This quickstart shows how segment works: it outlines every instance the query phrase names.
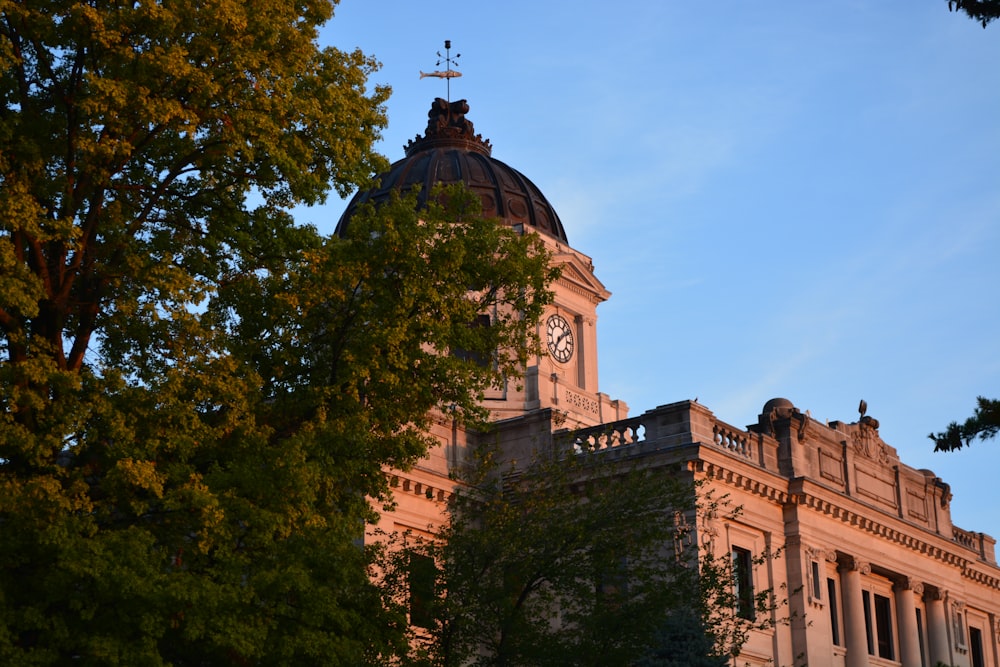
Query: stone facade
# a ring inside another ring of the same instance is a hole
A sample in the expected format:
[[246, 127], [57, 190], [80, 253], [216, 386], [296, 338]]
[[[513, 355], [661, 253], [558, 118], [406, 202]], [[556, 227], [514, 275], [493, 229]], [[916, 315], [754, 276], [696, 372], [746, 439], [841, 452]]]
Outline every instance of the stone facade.
[[680, 461], [709, 487], [726, 494], [743, 509], [741, 516], [698, 528], [710, 532], [716, 550], [780, 551], [781, 556], [754, 568], [754, 587], [788, 591], [790, 621], [766, 632], [755, 632], [737, 664], [808, 665], [812, 667], [859, 667], [865, 665], [933, 666], [939, 662], [957, 666], [997, 665], [1000, 634], [1000, 570], [996, 563], [994, 538], [951, 525], [949, 487], [928, 470], [916, 470], [901, 462], [895, 450], [879, 437], [877, 422], [864, 414], [856, 423], [818, 423], [784, 398], [766, 402], [757, 423], [743, 430], [718, 420], [707, 407], [688, 401], [662, 406], [643, 415], [573, 434], [603, 447], [620, 448], [622, 456], [651, 453]]
[[[742, 509], [738, 517], [698, 522], [695, 539], [704, 547], [727, 553], [741, 548], [753, 554], [778, 551], [781, 555], [753, 568], [753, 588], [787, 592], [789, 604], [776, 614], [790, 619], [767, 631], [754, 631], [736, 664], [829, 667], [896, 665], [911, 667], [1000, 665], [1000, 576], [993, 537], [955, 527], [950, 520], [950, 488], [931, 472], [907, 467], [868, 421], [819, 423], [781, 398], [766, 403], [757, 423], [743, 430], [717, 419], [707, 407], [689, 400], [662, 406], [638, 416], [583, 428], [566, 429], [563, 413], [552, 407], [533, 409], [518, 417], [498, 421], [493, 434], [513, 459], [537, 449], [569, 449], [582, 444], [623, 457], [658, 457], [681, 467]], [[459, 434], [440, 422], [442, 446], [397, 484], [398, 510], [385, 516], [387, 529], [423, 531], [442, 520], [450, 483], [440, 473], [461, 459], [464, 448], [474, 445], [475, 434]]]
[[[742, 508], [738, 518], [700, 521], [694, 537], [702, 548], [737, 554], [781, 553], [752, 569], [752, 587], [786, 592], [789, 605], [778, 613], [791, 619], [767, 631], [754, 631], [735, 665], [761, 666], [860, 667], [870, 665], [1000, 667], [1000, 576], [993, 537], [955, 527], [950, 519], [951, 488], [929, 470], [917, 470], [901, 462], [895, 449], [879, 437], [879, 422], [868, 415], [863, 401], [858, 421], [820, 423], [785, 398], [766, 401], [756, 423], [742, 429], [719, 420], [707, 407], [692, 401], [673, 402], [629, 419], [627, 405], [598, 392], [596, 307], [611, 295], [595, 276], [591, 259], [569, 246], [559, 218], [536, 190], [524, 189], [525, 201], [533, 200], [539, 209], [523, 213], [530, 226], [512, 218], [508, 223], [529, 233], [539, 233], [563, 269], [551, 311], [542, 319], [539, 334], [550, 350], [530, 363], [523, 378], [484, 398], [496, 421], [489, 437], [499, 442], [508, 458], [526, 460], [532, 450], [589, 446], [622, 457], [655, 457], [674, 465]], [[387, 471], [395, 491], [396, 509], [382, 514], [381, 530], [429, 535], [446, 519], [445, 506], [454, 486], [448, 473], [465, 460], [480, 434], [466, 432], [441, 415], [431, 430], [439, 445], [410, 471]], [[465, 150], [462, 143], [438, 136], [425, 150]], [[463, 138], [478, 161], [489, 154], [474, 140]], [[423, 159], [418, 146], [408, 148], [408, 159]], [[392, 167], [411, 175], [411, 164]], [[498, 162], [496, 169], [514, 171]], [[472, 159], [463, 154], [450, 160]]]

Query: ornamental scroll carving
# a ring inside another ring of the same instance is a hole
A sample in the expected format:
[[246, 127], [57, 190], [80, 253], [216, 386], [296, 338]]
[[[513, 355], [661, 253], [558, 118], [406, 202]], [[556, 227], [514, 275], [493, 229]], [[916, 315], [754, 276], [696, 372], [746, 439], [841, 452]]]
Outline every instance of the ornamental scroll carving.
[[810, 547], [805, 550], [808, 558], [820, 562], [826, 562], [835, 563], [837, 560], [837, 553], [835, 550], [816, 547]]
[[[800, 412], [796, 407], [790, 405], [777, 405], [773, 407], [767, 412], [763, 416], [766, 421], [766, 432], [776, 439], [779, 439], [779, 430], [778, 423], [787, 420], [790, 427], [795, 429], [798, 442], [805, 441], [811, 421], [811, 416], [808, 410], [804, 413]], [[799, 424], [795, 427], [796, 419]]]
[[853, 443], [855, 451], [882, 464], [888, 464], [890, 458], [887, 450], [878, 433], [879, 423], [877, 419], [865, 414], [867, 407], [866, 401], [862, 400], [859, 409], [861, 416], [856, 430], [853, 435]]
[[694, 544], [694, 529], [689, 523], [685, 514], [680, 511], [674, 511], [674, 542], [675, 558], [681, 563], [685, 562], [690, 549]]
[[714, 543], [719, 534], [719, 530], [716, 524], [718, 513], [714, 507], [709, 506], [700, 512], [697, 521], [700, 525], [699, 531], [701, 538], [701, 543], [703, 547], [710, 551], [714, 549]]

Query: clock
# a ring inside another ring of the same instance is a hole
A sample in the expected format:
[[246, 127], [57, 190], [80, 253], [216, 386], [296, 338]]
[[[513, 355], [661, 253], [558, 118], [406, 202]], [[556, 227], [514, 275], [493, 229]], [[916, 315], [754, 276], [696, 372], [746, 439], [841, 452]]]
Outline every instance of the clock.
[[548, 349], [552, 357], [557, 361], [563, 363], [567, 362], [572, 358], [574, 349], [574, 340], [572, 330], [568, 321], [560, 315], [553, 315], [548, 318], [546, 336]]

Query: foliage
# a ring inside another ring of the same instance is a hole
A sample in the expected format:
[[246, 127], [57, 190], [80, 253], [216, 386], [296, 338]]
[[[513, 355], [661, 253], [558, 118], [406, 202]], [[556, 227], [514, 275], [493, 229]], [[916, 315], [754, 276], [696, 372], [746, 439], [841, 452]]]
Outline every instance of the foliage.
[[[343, 194], [385, 162], [371, 150], [384, 122], [385, 87], [368, 94], [364, 85], [377, 63], [358, 52], [348, 53], [316, 47], [317, 28], [332, 15], [332, 4], [324, 0], [267, 2], [83, 3], [60, 0], [4, 1], [0, 6], [0, 96], [3, 102], [0, 124], [0, 218], [3, 222], [0, 250], [0, 315], [5, 353], [16, 363], [45, 357], [57, 371], [80, 372], [93, 335], [122, 326], [124, 320], [169, 320], [228, 277], [275, 266], [297, 240], [283, 211], [292, 204], [320, 202], [331, 183]], [[263, 202], [254, 210], [247, 208], [250, 192]]]
[[981, 23], [984, 28], [992, 21], [1000, 17], [1000, 1], [996, 0], [948, 0], [949, 11], [958, 11], [966, 13], [969, 17]]
[[733, 566], [728, 554], [698, 553], [696, 536], [691, 523], [699, 512], [719, 512], [724, 503], [707, 502], [696, 508], [696, 484], [674, 467], [651, 467], [609, 459], [606, 452], [582, 452], [566, 458], [541, 458], [526, 465], [501, 466], [497, 454], [486, 448], [466, 476], [466, 491], [457, 494], [451, 508], [451, 522], [432, 542], [412, 540], [386, 569], [400, 596], [405, 595], [405, 579], [400, 573], [414, 553], [432, 556], [439, 566], [433, 624], [413, 633], [417, 651], [410, 664], [449, 667], [453, 665], [499, 666], [674, 665], [676, 655], [697, 654], [705, 667], [726, 664], [727, 658], [738, 653], [751, 628], [770, 625], [774, 603], [769, 590], [756, 594], [757, 622], [737, 618], [732, 584]]
[[678, 610], [667, 616], [665, 621], [654, 637], [654, 648], [636, 664], [640, 667], [727, 667], [730, 663], [730, 656], [716, 654], [712, 635], [706, 632], [701, 617], [694, 611]]
[[1000, 400], [977, 397], [977, 406], [972, 417], [968, 418], [962, 425], [955, 422], [950, 423], [946, 431], [927, 436], [935, 443], [934, 451], [954, 451], [970, 445], [977, 438], [984, 440], [994, 438], [1000, 430]]
[[[48, 373], [63, 382], [56, 397], [33, 396], [34, 425], [18, 423], [16, 374], [27, 364], [4, 364], [5, 419], [0, 427], [0, 520], [3, 524], [0, 653], [5, 661], [47, 664], [82, 655], [85, 661], [154, 664], [283, 663], [380, 664], [403, 647], [403, 613], [368, 581], [369, 555], [357, 547], [364, 520], [373, 518], [368, 500], [387, 497], [382, 465], [407, 466], [426, 451], [427, 411], [442, 405], [459, 418], [477, 415], [476, 394], [510, 368], [516, 356], [485, 367], [435, 351], [457, 346], [483, 354], [527, 340], [548, 296], [544, 287], [550, 275], [538, 240], [487, 221], [459, 222], [457, 216], [472, 216], [467, 195], [454, 192], [448, 214], [436, 205], [417, 216], [414, 197], [397, 200], [352, 222], [352, 238], [315, 240], [280, 272], [255, 272], [231, 281], [200, 310], [172, 320], [162, 329], [138, 321], [108, 337], [119, 365], [85, 366], [77, 375]], [[491, 327], [469, 327], [470, 315], [482, 311], [520, 315], [495, 317]], [[150, 343], [144, 355], [137, 342]], [[471, 286], [479, 299], [466, 298]]]
[[[386, 88], [364, 88], [377, 63], [361, 54], [316, 48], [316, 30], [333, 12], [327, 0], [113, 4], [38, 0], [0, 3], [0, 427], [0, 656], [2, 664], [382, 664], [405, 648], [403, 611], [370, 582], [371, 554], [358, 544], [372, 505], [385, 499], [384, 465], [407, 466], [428, 444], [420, 429], [435, 406], [474, 419], [477, 393], [515, 365], [516, 356], [485, 367], [437, 352], [459, 347], [484, 355], [531, 339], [551, 275], [538, 241], [477, 218], [472, 199], [460, 191], [447, 192], [449, 210], [435, 204], [418, 216], [412, 196], [360, 213], [349, 238], [321, 238], [313, 228], [294, 226], [288, 207], [320, 201], [330, 184], [343, 193], [385, 163], [371, 148], [383, 123]], [[467, 326], [479, 311], [498, 314], [490, 328]]]

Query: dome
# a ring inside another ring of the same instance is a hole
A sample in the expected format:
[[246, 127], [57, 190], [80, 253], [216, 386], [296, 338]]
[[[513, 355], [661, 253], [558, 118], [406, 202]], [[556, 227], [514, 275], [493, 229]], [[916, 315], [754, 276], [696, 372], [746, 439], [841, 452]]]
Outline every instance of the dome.
[[403, 192], [420, 185], [419, 204], [423, 205], [430, 190], [436, 183], [451, 184], [461, 182], [480, 198], [484, 217], [498, 218], [511, 227], [530, 228], [568, 244], [564, 228], [553, 207], [537, 187], [522, 173], [491, 156], [492, 148], [489, 141], [474, 133], [473, 124], [464, 117], [470, 108], [465, 100], [449, 102], [437, 97], [428, 114], [429, 120], [424, 137], [419, 135], [405, 147], [405, 158], [392, 164], [388, 172], [380, 175], [374, 188], [356, 194], [339, 220], [335, 233], [342, 235], [353, 213], [359, 205], [368, 202], [378, 203], [387, 200], [392, 191]]
[[777, 409], [784, 410], [789, 409], [794, 410], [795, 408], [794, 404], [788, 399], [779, 397], [771, 399], [765, 403], [761, 414], [767, 414], [771, 412], [771, 410]]

